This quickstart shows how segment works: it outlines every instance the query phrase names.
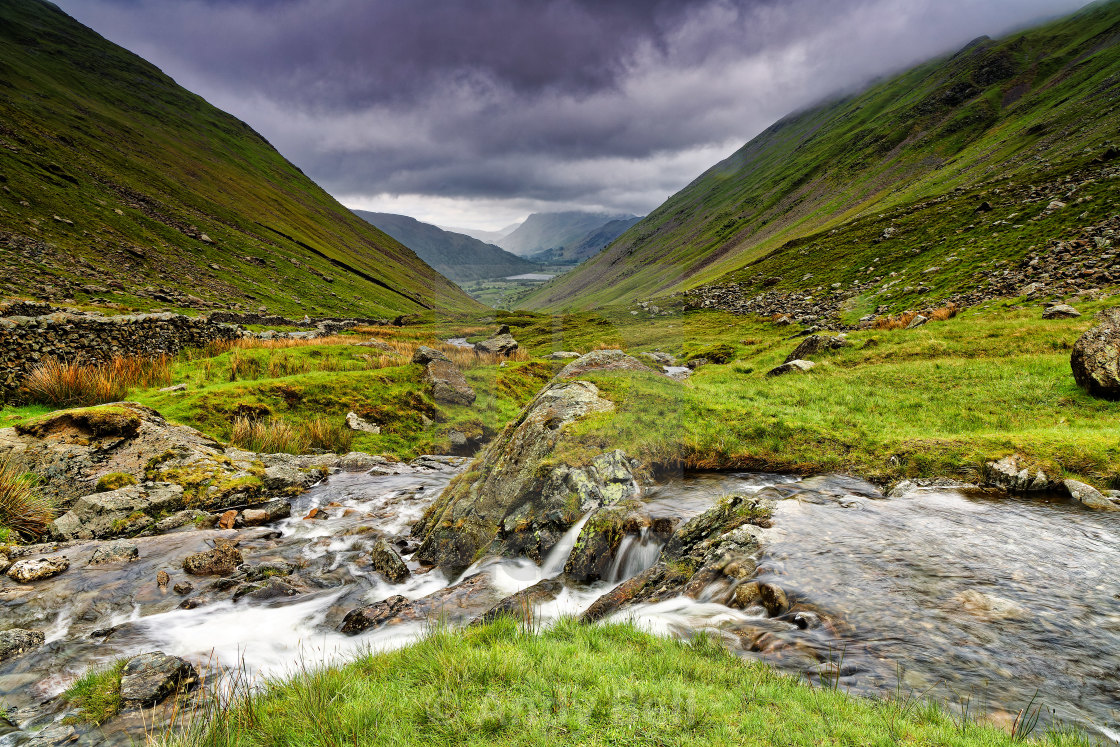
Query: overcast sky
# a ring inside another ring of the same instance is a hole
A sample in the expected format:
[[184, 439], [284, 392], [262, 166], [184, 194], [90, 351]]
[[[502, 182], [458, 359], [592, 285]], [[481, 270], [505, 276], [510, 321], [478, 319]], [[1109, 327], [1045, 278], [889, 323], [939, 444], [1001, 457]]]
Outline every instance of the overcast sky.
[[348, 207], [406, 214], [441, 225], [496, 229], [537, 210], [586, 209], [643, 214], [786, 113], [967, 43], [981, 34], [995, 35], [1083, 6], [1083, 0], [400, 0], [55, 0], [64, 10], [103, 35], [148, 59], [185, 86], [247, 122]]

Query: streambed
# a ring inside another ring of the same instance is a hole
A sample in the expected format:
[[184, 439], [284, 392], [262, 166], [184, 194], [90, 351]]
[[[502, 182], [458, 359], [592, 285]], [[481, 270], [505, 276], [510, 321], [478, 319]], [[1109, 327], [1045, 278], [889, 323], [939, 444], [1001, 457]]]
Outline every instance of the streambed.
[[[771, 619], [760, 609], [734, 610], [706, 599], [681, 597], [622, 610], [613, 619], [631, 618], [659, 633], [683, 635], [712, 629], [743, 656], [758, 657], [780, 668], [863, 694], [910, 692], [957, 705], [967, 700], [970, 713], [1007, 720], [1036, 694], [1046, 721], [1060, 720], [1120, 742], [1120, 521], [1061, 499], [1014, 499], [948, 489], [922, 489], [898, 498], [883, 498], [873, 486], [849, 478], [697, 473], [668, 481], [645, 495], [649, 514], [687, 521], [728, 493], [749, 493], [780, 485], [783, 495], [763, 545], [758, 580], [779, 584], [794, 605], [814, 612], [809, 625]], [[423, 634], [427, 623], [413, 618], [350, 637], [337, 631], [347, 610], [398, 595], [418, 600], [468, 578], [485, 578], [485, 594], [441, 601], [453, 619], [469, 619], [505, 596], [560, 574], [580, 528], [575, 526], [539, 567], [526, 559], [487, 558], [454, 579], [409, 563], [413, 576], [401, 584], [388, 584], [363, 561], [373, 537], [401, 537], [457, 471], [451, 466], [432, 463], [393, 475], [336, 474], [295, 501], [291, 518], [274, 527], [238, 532], [247, 563], [284, 562], [297, 566], [304, 592], [289, 598], [237, 600], [207, 590], [207, 579], [193, 579], [200, 606], [182, 610], [182, 597], [155, 583], [162, 568], [181, 579], [181, 557], [211, 542], [217, 531], [194, 531], [146, 539], [139, 559], [117, 567], [85, 567], [80, 548], [71, 548], [72, 568], [33, 596], [7, 590], [0, 594], [0, 615], [13, 624], [49, 631], [47, 646], [0, 666], [0, 698], [39, 725], [64, 713], [48, 701], [91, 664], [154, 649], [179, 655], [211, 669], [243, 666], [259, 678], [373, 649], [399, 647]], [[646, 535], [625, 538], [605, 582], [569, 586], [534, 611], [539, 622], [580, 613], [605, 592], [654, 563], [661, 547]], [[108, 741], [124, 743], [126, 726], [107, 732]], [[327, 520], [302, 519], [315, 507], [327, 509]]]

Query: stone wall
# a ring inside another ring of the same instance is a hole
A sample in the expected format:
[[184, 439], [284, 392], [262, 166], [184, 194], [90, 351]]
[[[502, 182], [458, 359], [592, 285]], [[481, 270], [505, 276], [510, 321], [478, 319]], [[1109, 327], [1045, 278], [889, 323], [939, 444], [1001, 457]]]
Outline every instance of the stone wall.
[[0, 318], [0, 402], [12, 399], [30, 370], [47, 358], [83, 364], [104, 362], [116, 356], [151, 356], [176, 353], [185, 348], [203, 346], [213, 341], [235, 339], [241, 335], [238, 327], [170, 313], [107, 317], [94, 314], [55, 313], [36, 317], [17, 316]]

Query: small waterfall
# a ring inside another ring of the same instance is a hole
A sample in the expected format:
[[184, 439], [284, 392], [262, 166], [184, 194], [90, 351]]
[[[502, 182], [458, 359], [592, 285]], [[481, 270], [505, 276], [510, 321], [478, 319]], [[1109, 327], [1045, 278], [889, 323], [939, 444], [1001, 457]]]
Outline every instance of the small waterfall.
[[553, 578], [562, 572], [581, 531], [591, 515], [590, 511], [566, 532], [549, 553], [541, 567], [543, 578]]
[[643, 527], [639, 535], [629, 534], [625, 536], [620, 544], [609, 572], [605, 580], [614, 583], [628, 579], [653, 566], [664, 544], [650, 536], [648, 527]]

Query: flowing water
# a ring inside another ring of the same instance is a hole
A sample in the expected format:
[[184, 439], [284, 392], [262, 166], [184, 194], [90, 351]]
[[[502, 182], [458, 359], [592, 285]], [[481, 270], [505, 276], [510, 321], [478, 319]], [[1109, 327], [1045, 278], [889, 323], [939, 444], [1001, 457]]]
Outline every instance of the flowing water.
[[[1006, 718], [1033, 699], [1044, 706], [1043, 720], [1070, 722], [1116, 741], [1120, 732], [1120, 520], [1062, 500], [998, 498], [954, 490], [921, 490], [899, 498], [884, 499], [872, 486], [848, 478], [699, 473], [668, 482], [647, 492], [648, 513], [684, 521], [703, 512], [723, 494], [777, 489], [783, 495], [759, 560], [759, 579], [780, 585], [803, 615], [802, 625], [767, 618], [761, 610], [735, 610], [703, 599], [680, 598], [633, 607], [614, 617], [635, 619], [655, 632], [686, 635], [698, 629], [714, 629], [742, 654], [858, 693], [927, 695], [956, 706], [968, 699], [970, 713]], [[180, 598], [155, 584], [156, 570], [177, 568], [183, 555], [205, 548], [218, 531], [195, 531], [142, 540], [140, 560], [118, 567], [86, 567], [79, 549], [71, 549], [72, 568], [36, 594], [0, 593], [0, 617], [14, 625], [48, 631], [49, 641], [42, 649], [0, 666], [0, 697], [16, 708], [28, 708], [61, 691], [88, 665], [143, 651], [162, 650], [214, 668], [242, 666], [259, 676], [270, 676], [367, 650], [399, 647], [425, 633], [422, 620], [390, 625], [352, 637], [337, 632], [345, 611], [399, 594], [415, 600], [473, 576], [487, 576], [494, 600], [560, 575], [583, 522], [573, 526], [540, 567], [526, 559], [484, 559], [455, 580], [408, 563], [415, 574], [403, 584], [386, 584], [363, 560], [376, 536], [402, 536], [455, 473], [437, 465], [396, 475], [337, 474], [296, 500], [292, 517], [275, 528], [242, 531], [239, 535], [247, 562], [284, 561], [302, 566], [298, 575], [312, 590], [291, 598], [229, 601], [228, 592], [195, 609], [180, 609]], [[662, 546], [650, 535], [627, 536], [613, 559], [608, 583], [569, 587], [534, 611], [538, 622], [580, 613], [604, 592], [654, 563]], [[313, 506], [327, 509], [326, 520], [303, 520]], [[193, 579], [204, 597], [209, 581]], [[109, 637], [94, 631], [116, 626]]]

